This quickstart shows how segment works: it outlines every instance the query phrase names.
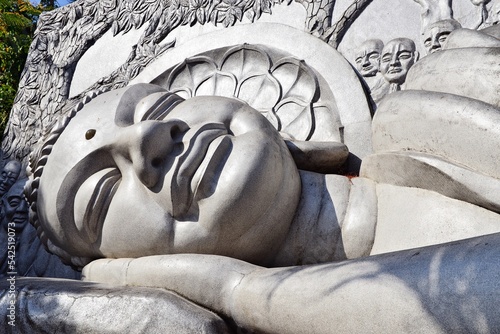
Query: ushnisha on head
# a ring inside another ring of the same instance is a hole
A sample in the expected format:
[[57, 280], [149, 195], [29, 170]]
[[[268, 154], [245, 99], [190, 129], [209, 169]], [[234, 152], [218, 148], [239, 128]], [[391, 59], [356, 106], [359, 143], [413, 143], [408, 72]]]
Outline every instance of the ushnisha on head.
[[272, 258], [286, 235], [300, 197], [300, 180], [296, 166], [285, 143], [266, 118], [242, 101], [219, 97], [196, 97], [184, 100], [156, 85], [141, 84], [106, 93], [76, 107], [69, 116], [59, 122], [32, 155], [30, 161], [32, 180], [26, 187], [26, 195], [31, 204], [31, 220], [48, 249], [76, 267], [82, 267], [93, 259], [105, 257], [116, 258], [178, 253], [199, 253], [225, 255], [256, 263], [264, 264]]
[[361, 44], [358, 48], [355, 53], [355, 60], [356, 66], [360, 74], [364, 77], [368, 77], [375, 76], [379, 72], [380, 64], [380, 59], [384, 45], [382, 41], [378, 39], [370, 39]]
[[445, 20], [438, 21], [428, 26], [425, 30], [423, 34], [424, 45], [427, 51], [427, 55], [441, 50], [444, 46], [450, 33], [457, 29], [461, 28], [461, 24], [457, 21], [453, 19], [447, 19]]
[[398, 38], [390, 41], [386, 44], [382, 52], [381, 65], [381, 71], [386, 80], [390, 83], [399, 85], [404, 84], [408, 71], [418, 59], [419, 55], [417, 51], [413, 40], [406, 38]]

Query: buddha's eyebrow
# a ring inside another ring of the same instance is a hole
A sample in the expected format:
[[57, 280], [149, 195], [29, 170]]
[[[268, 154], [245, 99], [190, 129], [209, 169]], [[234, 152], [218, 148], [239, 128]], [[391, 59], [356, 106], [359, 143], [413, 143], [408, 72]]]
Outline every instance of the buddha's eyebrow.
[[166, 90], [159, 86], [147, 84], [137, 84], [132, 86], [124, 92], [117, 107], [115, 115], [115, 124], [121, 127], [130, 125], [134, 123], [134, 116], [136, 108], [139, 102], [144, 98], [152, 94], [162, 92], [166, 92]]
[[164, 119], [167, 114], [179, 104], [184, 101], [184, 99], [175, 94], [165, 94], [158, 99], [146, 112], [143, 116], [140, 121], [151, 120], [159, 120]]

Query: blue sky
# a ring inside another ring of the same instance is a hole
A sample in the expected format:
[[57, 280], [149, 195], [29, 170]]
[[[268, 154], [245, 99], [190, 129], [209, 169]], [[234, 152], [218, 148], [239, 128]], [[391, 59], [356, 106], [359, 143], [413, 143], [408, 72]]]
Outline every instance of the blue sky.
[[[61, 6], [63, 6], [69, 3], [69, 0], [57, 0], [58, 4]], [[35, 5], [39, 3], [41, 1], [37, 0], [31, 0], [31, 3], [35, 4]]]

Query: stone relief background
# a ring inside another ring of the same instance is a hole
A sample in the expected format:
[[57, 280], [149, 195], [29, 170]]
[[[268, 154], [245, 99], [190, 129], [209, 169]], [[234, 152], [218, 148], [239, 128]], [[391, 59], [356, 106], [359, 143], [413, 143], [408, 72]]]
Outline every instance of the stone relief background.
[[[257, 20], [284, 23], [308, 32], [335, 47], [354, 65], [355, 49], [370, 39], [379, 39], [386, 43], [395, 38], [407, 37], [413, 40], [422, 58], [426, 53], [422, 39], [424, 25], [434, 23], [425, 8], [442, 6], [437, 15], [434, 9], [432, 15], [442, 18], [454, 17], [466, 28], [484, 28], [498, 22], [499, 1], [453, 1], [452, 6], [446, 1], [335, 1], [288, 3], [277, 3], [266, 1], [234, 2], [175, 2], [168, 4], [163, 2], [119, 1], [93, 1], [87, 0], [74, 3], [42, 16], [3, 141], [3, 165], [13, 158], [21, 162], [24, 169], [29, 151], [44, 129], [58, 117], [66, 113], [94, 90], [123, 87], [154, 60], [183, 41], [190, 39], [194, 29], [197, 35], [237, 24], [247, 24]], [[101, 53], [111, 40], [122, 49], [110, 53], [115, 62], [99, 62], [100, 69], [94, 72], [104, 74], [97, 81], [86, 88], [81, 73], [87, 72], [94, 64], [86, 65], [78, 72], [80, 60], [85, 60], [88, 55]], [[307, 99], [298, 104], [281, 101], [280, 109], [294, 104], [301, 107], [286, 117], [293, 128], [293, 119], [311, 117], [311, 108], [315, 102]], [[311, 126], [307, 128], [297, 127], [292, 136], [307, 140], [314, 131], [318, 133], [342, 130], [342, 122], [328, 130], [321, 128], [326, 122], [315, 124], [320, 127], [315, 130], [310, 119]], [[285, 130], [277, 114], [280, 110], [266, 113], [278, 129]], [[317, 82], [316, 75], [297, 59], [294, 66], [309, 71], [313, 82]], [[388, 93], [388, 86], [381, 84], [382, 92], [375, 100]], [[8, 207], [8, 199], [3, 199], [4, 206]]]
[[[91, 91], [100, 88], [117, 88], [125, 85], [153, 60], [175, 45], [175, 40], [167, 38], [176, 28], [182, 26], [217, 25], [221, 27], [258, 20], [278, 4], [269, 1], [231, 2], [222, 1], [209, 6], [208, 3], [174, 2], [170, 5], [160, 2], [121, 1], [117, 0], [101, 1], [79, 1], [42, 16], [27, 64], [3, 144], [4, 157], [14, 157], [25, 162], [31, 146], [41, 134], [41, 129], [51, 124], [63, 106], [70, 108]], [[421, 5], [413, 1], [346, 1], [302, 2], [305, 20], [300, 28], [320, 37], [334, 47], [339, 46], [339, 51], [349, 60], [353, 60], [353, 50], [368, 39], [378, 38], [386, 42], [394, 38], [407, 37], [416, 41], [418, 51], [422, 54], [423, 48], [419, 41]], [[131, 49], [124, 63], [109, 70], [108, 74], [96, 82], [70, 98], [71, 86], [76, 67], [81, 57], [103, 36], [110, 31], [113, 35], [129, 33], [135, 31], [126, 38], [139, 39], [130, 43]], [[475, 27], [479, 13], [482, 27], [496, 22], [498, 0], [483, 1], [477, 6], [466, 0], [453, 1], [452, 14], [463, 22], [463, 27]], [[297, 3], [286, 3], [279, 6], [297, 6]], [[58, 82], [47, 87], [47, 82]], [[277, 21], [288, 12], [280, 16], [279, 11]]]
[[[15, 247], [19, 255], [16, 269], [19, 276], [49, 276], [80, 278], [78, 273], [62, 265], [57, 257], [46, 253], [36, 236], [36, 231], [27, 222], [27, 205], [21, 191], [25, 178], [24, 170], [30, 150], [48, 126], [100, 90], [107, 90], [125, 86], [136, 78], [150, 65], [196, 35], [258, 21], [280, 22], [311, 34], [337, 49], [355, 67], [356, 50], [368, 40], [380, 39], [385, 47], [396, 38], [408, 38], [414, 41], [419, 56], [412, 56], [415, 63], [427, 55], [422, 33], [433, 24], [444, 19], [455, 18], [464, 28], [483, 29], [499, 22], [500, 1], [457, 0], [453, 1], [426, 0], [316, 1], [281, 2], [263, 1], [187, 1], [82, 0], [41, 17], [39, 26], [23, 75], [20, 88], [2, 144], [3, 170], [0, 185], [2, 192], [0, 242], [9, 245], [9, 225], [16, 230]], [[333, 137], [342, 139], [343, 120], [335, 114], [327, 117], [334, 125], [314, 124], [314, 115], [326, 108], [328, 114], [334, 102], [324, 106], [318, 98], [318, 91], [328, 89], [320, 73], [301, 59], [256, 45], [237, 45], [232, 48], [215, 51], [211, 54], [189, 55], [184, 62], [168, 70], [155, 79], [171, 89], [180, 91], [188, 97], [224, 86], [230, 92], [218, 92], [222, 95], [238, 97], [262, 106], [262, 111], [278, 129], [298, 139], [307, 140], [316, 132], [329, 131], [334, 133]], [[262, 70], [257, 76], [245, 77], [244, 53], [255, 52], [252, 58], [261, 60]], [[112, 54], [113, 61], [101, 63], [92, 75], [85, 74], [92, 68], [92, 57], [102, 52]], [[259, 85], [264, 88], [261, 96], [243, 96], [243, 85]], [[297, 77], [280, 80], [280, 66], [292, 67]], [[0, 275], [12, 270], [8, 265], [8, 252], [0, 256]], [[202, 83], [185, 76], [201, 66]], [[305, 119], [310, 126], [294, 125], [295, 119]], [[375, 103], [371, 105], [373, 114], [381, 97], [371, 95]], [[389, 85], [380, 84], [384, 95], [390, 92]], [[300, 82], [301, 89], [294, 89], [295, 82]], [[376, 86], [366, 81], [367, 87], [372, 89]], [[282, 109], [287, 109], [287, 114], [283, 117]], [[380, 51], [380, 60], [384, 53], [383, 47]], [[396, 90], [405, 88], [400, 83]], [[116, 55], [107, 48], [117, 50]]]

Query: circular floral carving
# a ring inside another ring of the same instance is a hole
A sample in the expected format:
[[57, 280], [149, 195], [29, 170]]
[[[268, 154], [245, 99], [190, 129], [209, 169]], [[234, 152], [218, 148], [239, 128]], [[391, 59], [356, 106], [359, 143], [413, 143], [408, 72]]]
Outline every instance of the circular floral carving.
[[315, 127], [314, 113], [316, 109], [326, 107], [319, 102], [321, 89], [316, 73], [305, 62], [293, 57], [270, 51], [266, 48], [254, 45], [243, 44], [188, 58], [170, 71], [166, 84], [167, 89], [180, 95], [185, 98], [196, 96], [211, 95], [237, 98], [246, 102], [267, 117], [277, 130], [282, 132], [293, 138], [301, 140], [308, 140], [314, 131]]

